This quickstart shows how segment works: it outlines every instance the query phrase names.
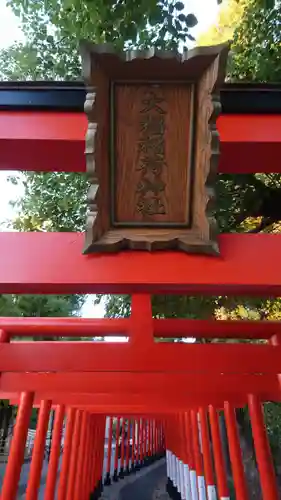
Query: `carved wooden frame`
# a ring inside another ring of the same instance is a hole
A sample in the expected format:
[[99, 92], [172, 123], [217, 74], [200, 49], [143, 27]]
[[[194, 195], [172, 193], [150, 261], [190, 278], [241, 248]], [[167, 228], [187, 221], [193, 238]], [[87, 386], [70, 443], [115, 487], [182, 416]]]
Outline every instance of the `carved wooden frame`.
[[[86, 169], [89, 175], [90, 185], [88, 200], [89, 211], [87, 217], [84, 253], [103, 252], [114, 252], [125, 249], [144, 250], [157, 250], [170, 249], [196, 253], [219, 254], [217, 239], [217, 224], [213, 215], [215, 195], [214, 189], [219, 155], [219, 136], [216, 126], [216, 121], [221, 109], [219, 92], [224, 79], [229, 45], [225, 44], [209, 47], [200, 47], [180, 54], [176, 52], [160, 51], [153, 49], [145, 51], [133, 51], [118, 53], [109, 45], [94, 45], [88, 42], [81, 42], [81, 49], [84, 77], [87, 87], [85, 109], [88, 119], [88, 128], [86, 136]], [[147, 83], [154, 81], [160, 69], [161, 76], [167, 83], [172, 82], [171, 73], [178, 71], [182, 82], [192, 83], [195, 89], [194, 122], [192, 164], [186, 168], [192, 168], [194, 184], [191, 203], [192, 217], [190, 226], [161, 228], [161, 225], [152, 227], [128, 227], [112, 224], [110, 174], [111, 118], [111, 87], [114, 82], [124, 80], [134, 82], [144, 74], [143, 80]], [[159, 67], [155, 73], [156, 62]]]

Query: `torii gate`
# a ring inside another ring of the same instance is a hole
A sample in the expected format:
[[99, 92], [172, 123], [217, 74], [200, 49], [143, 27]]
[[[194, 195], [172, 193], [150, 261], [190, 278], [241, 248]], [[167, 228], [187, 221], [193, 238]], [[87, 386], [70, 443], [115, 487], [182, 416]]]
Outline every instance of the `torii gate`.
[[[77, 318], [1, 318], [0, 388], [2, 397], [20, 403], [11, 450], [1, 494], [1, 500], [15, 500], [31, 408], [40, 404], [40, 412], [26, 500], [37, 498], [50, 407], [56, 407], [54, 435], [45, 499], [54, 499], [57, 476], [60, 475], [58, 500], [85, 500], [100, 494], [104, 440], [105, 415], [133, 419], [137, 449], [130, 462], [133, 468], [147, 455], [161, 455], [165, 444], [166, 448], [169, 493], [184, 499], [228, 500], [229, 496], [217, 411], [224, 411], [236, 497], [242, 500], [250, 498], [245, 479], [234, 409], [248, 404], [249, 408], [263, 498], [269, 500], [278, 499], [275, 475], [262, 412], [263, 401], [281, 401], [278, 375], [281, 371], [280, 324], [276, 322], [205, 321], [177, 319], [152, 319], [151, 294], [176, 293], [212, 295], [281, 295], [281, 272], [277, 264], [281, 248], [281, 235], [226, 234], [218, 237], [219, 256], [198, 255], [169, 250], [158, 252], [132, 251], [82, 255], [84, 235], [73, 233], [0, 233], [0, 293], [124, 293], [133, 295], [131, 318], [92, 320]], [[0, 88], [0, 169], [45, 171], [85, 171], [83, 152], [87, 122], [80, 105], [83, 88], [64, 84], [14, 85], [3, 84]], [[259, 87], [226, 87], [222, 92], [226, 110], [217, 121], [223, 149], [218, 171], [227, 173], [280, 172], [279, 157], [281, 149], [281, 109], [277, 115], [273, 92]], [[86, 336], [117, 335], [129, 336], [129, 343], [117, 344], [74, 342], [12, 342], [12, 336]], [[154, 343], [156, 337], [234, 338], [267, 339], [267, 344], [212, 344]], [[65, 410], [67, 419], [62, 468], [58, 474], [61, 431]], [[240, 114], [226, 111], [244, 90], [246, 103]], [[144, 427], [149, 434], [149, 447], [143, 447], [140, 432], [145, 421], [151, 422]], [[280, 96], [280, 89], [275, 88], [275, 95]]]

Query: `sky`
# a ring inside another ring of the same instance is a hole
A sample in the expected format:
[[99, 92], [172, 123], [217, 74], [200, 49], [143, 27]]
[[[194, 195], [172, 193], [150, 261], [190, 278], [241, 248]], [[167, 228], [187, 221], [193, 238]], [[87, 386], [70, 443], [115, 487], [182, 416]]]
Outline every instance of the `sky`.
[[23, 35], [20, 29], [19, 23], [17, 19], [13, 14], [10, 8], [6, 7], [6, 0], [0, 0], [0, 48], [4, 48], [10, 45], [15, 41], [23, 40]]
[[[186, 12], [195, 14], [198, 20], [198, 25], [192, 31], [193, 36], [197, 37], [201, 33], [207, 30], [209, 26], [213, 24], [216, 20], [218, 11], [217, 0], [183, 0], [186, 5]], [[16, 41], [23, 41], [24, 37], [21, 31], [19, 21], [13, 14], [10, 8], [6, 7], [6, 0], [0, 0], [0, 50], [7, 47]], [[0, 174], [0, 216], [1, 230], [7, 230], [7, 226], [4, 221], [13, 218], [14, 212], [9, 202], [22, 195], [23, 189], [21, 185], [15, 186], [7, 182], [8, 173], [3, 171]], [[89, 298], [86, 303], [83, 309], [83, 317], [102, 317], [104, 313], [104, 306], [93, 306], [93, 298]]]

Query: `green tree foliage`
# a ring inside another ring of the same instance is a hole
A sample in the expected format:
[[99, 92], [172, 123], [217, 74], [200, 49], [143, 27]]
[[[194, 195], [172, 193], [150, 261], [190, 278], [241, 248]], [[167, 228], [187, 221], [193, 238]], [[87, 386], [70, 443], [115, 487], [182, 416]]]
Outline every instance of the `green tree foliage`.
[[50, 316], [59, 317], [74, 315], [78, 315], [83, 301], [81, 297], [77, 295], [62, 295], [58, 296], [54, 295], [0, 295], [0, 316], [46, 317]]
[[225, 0], [222, 4], [219, 15], [218, 22], [207, 31], [200, 36], [198, 41], [200, 45], [207, 45], [232, 40], [232, 56], [230, 59], [228, 79], [233, 81], [276, 82], [281, 82], [281, 58], [280, 49], [281, 33], [279, 28], [281, 19], [281, 7], [280, 2], [269, 2], [261, 0]]
[[86, 176], [82, 174], [72, 173], [47, 173], [25, 172], [18, 177], [12, 175], [8, 180], [14, 184], [22, 183], [24, 187], [24, 196], [12, 203], [18, 212], [18, 215], [11, 223], [12, 228], [21, 231], [57, 231], [70, 232], [75, 230], [79, 231], [84, 229], [86, 208], [87, 186]]
[[144, 48], [153, 45], [159, 48], [176, 48], [180, 42], [184, 43], [188, 40], [194, 40], [189, 30], [197, 24], [196, 18], [193, 14], [184, 12], [184, 2], [172, 0], [120, 0], [114, 1], [94, 0], [31, 0], [27, 2], [22, 0], [9, 0], [7, 3], [20, 18], [22, 22], [22, 28], [27, 40], [25, 44], [19, 43], [3, 51], [0, 56], [0, 75], [4, 79], [32, 79], [71, 80], [80, 78], [81, 73], [78, 46], [79, 39], [89, 39], [97, 43], [112, 42], [117, 48], [130, 47]]
[[280, 2], [276, 2], [276, 6], [270, 9], [256, 8], [256, 1], [250, 0], [247, 8], [245, 8], [238, 28], [234, 30], [233, 41], [233, 58], [230, 67], [230, 76], [232, 80], [238, 81], [281, 82], [281, 55], [280, 50], [281, 34], [280, 30], [281, 14], [281, 6]]

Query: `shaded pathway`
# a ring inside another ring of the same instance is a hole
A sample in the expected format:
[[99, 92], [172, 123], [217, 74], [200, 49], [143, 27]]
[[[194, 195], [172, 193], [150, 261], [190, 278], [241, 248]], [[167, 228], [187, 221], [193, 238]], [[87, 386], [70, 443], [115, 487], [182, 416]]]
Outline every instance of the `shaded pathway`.
[[106, 500], [167, 500], [169, 498], [165, 492], [165, 488], [167, 479], [166, 472], [166, 463], [164, 458], [150, 466], [142, 469], [135, 474], [128, 476], [114, 484], [108, 487], [105, 487], [101, 499]]
[[120, 495], [118, 500], [154, 500], [156, 497], [156, 490], [159, 489], [159, 485], [166, 481], [166, 465], [164, 464], [162, 465], [136, 480], [134, 483], [126, 485], [121, 491]]

